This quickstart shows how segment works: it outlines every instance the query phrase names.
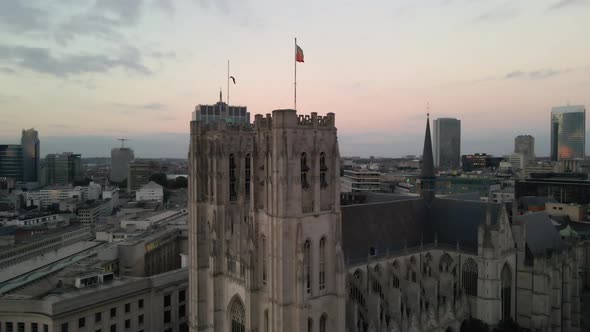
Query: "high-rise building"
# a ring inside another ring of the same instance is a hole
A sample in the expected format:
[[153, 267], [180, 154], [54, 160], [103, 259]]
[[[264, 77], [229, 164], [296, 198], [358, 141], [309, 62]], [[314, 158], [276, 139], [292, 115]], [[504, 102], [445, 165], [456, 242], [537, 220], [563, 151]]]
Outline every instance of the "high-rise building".
[[454, 118], [440, 118], [433, 121], [434, 137], [433, 136], [434, 158], [435, 167], [443, 169], [457, 169], [460, 167], [461, 155], [461, 121]]
[[3, 177], [15, 179], [17, 181], [23, 181], [23, 154], [21, 145], [0, 145], [0, 177]]
[[21, 142], [23, 158], [23, 182], [40, 182], [40, 141], [38, 137], [38, 132], [33, 129], [23, 130], [22, 131]]
[[553, 107], [551, 111], [551, 160], [555, 161], [563, 159], [584, 159], [585, 153], [585, 107], [580, 104], [575, 106], [565, 106]]
[[534, 143], [534, 137], [530, 135], [520, 135], [515, 138], [515, 143], [514, 154], [522, 154], [525, 164], [533, 164], [535, 160]]
[[115, 148], [111, 149], [111, 167], [110, 180], [117, 183], [123, 181], [128, 178], [129, 170], [129, 164], [134, 158], [134, 151], [129, 148], [122, 147], [120, 148]]
[[197, 105], [192, 115], [192, 120], [208, 123], [223, 119], [227, 122], [232, 123], [250, 123], [250, 114], [247, 110], [247, 106], [230, 106], [221, 100], [221, 93], [220, 96], [220, 101], [213, 105]]
[[82, 175], [81, 162], [81, 155], [70, 152], [66, 152], [59, 154], [48, 154], [45, 159], [46, 175], [47, 177], [46, 184], [68, 184], [80, 179]]
[[129, 171], [127, 179], [127, 192], [133, 192], [139, 190], [142, 186], [148, 183], [151, 172], [150, 171], [150, 163], [146, 161], [135, 160], [129, 163]]

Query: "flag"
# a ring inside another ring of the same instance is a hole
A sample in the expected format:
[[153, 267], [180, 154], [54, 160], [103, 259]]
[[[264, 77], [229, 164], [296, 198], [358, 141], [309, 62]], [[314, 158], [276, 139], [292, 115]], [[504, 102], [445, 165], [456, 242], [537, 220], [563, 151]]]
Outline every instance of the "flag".
[[304, 62], [304, 55], [302, 50], [297, 44], [296, 46], [296, 62]]
[[234, 77], [232, 76], [228, 77], [233, 81], [234, 84], [236, 84], [236, 81]]

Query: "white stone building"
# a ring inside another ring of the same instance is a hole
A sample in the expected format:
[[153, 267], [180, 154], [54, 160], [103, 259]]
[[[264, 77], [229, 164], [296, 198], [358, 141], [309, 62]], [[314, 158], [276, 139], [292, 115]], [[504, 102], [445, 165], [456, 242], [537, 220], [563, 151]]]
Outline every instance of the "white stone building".
[[426, 129], [419, 197], [368, 204], [340, 206], [339, 153], [334, 114], [303, 116], [292, 110], [277, 110], [266, 116], [256, 115], [254, 125], [191, 122], [191, 144], [189, 154], [189, 249], [190, 331], [306, 331], [311, 332], [342, 331], [356, 332], [407, 331], [459, 331], [470, 316], [495, 327], [501, 320], [513, 320], [530, 331], [581, 331], [580, 286], [579, 271], [583, 271], [576, 249], [578, 242], [563, 241], [545, 212], [530, 214], [511, 221], [503, 204], [434, 197], [435, 176], [429, 122]]
[[136, 201], [152, 201], [163, 202], [164, 194], [163, 187], [160, 185], [152, 181], [151, 181], [146, 184], [136, 191]]

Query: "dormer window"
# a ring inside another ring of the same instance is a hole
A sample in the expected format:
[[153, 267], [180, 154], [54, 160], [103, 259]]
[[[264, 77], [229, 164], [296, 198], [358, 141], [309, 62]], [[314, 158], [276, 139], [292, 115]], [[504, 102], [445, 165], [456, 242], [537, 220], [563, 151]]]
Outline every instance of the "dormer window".
[[370, 246], [369, 249], [369, 256], [372, 257], [376, 256], [376, 248], [374, 246]]

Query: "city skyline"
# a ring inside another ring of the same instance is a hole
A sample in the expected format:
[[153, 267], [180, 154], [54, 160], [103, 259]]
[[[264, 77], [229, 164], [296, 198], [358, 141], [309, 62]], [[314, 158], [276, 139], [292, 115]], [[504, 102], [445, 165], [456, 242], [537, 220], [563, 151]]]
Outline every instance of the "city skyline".
[[[427, 9], [407, 1], [394, 2], [374, 1], [360, 8], [352, 2], [298, 2], [283, 6], [270, 1], [156, 1], [138, 0], [122, 2], [102, 0], [47, 4], [39, 2], [1, 2], [0, 84], [7, 87], [0, 94], [0, 107], [5, 118], [0, 125], [2, 143], [15, 143], [21, 128], [36, 127], [42, 140], [41, 154], [68, 151], [87, 151], [88, 147], [51, 149], [51, 137], [84, 138], [93, 148], [108, 138], [114, 142], [84, 156], [107, 156], [116, 143], [114, 137], [176, 136], [178, 151], [168, 157], [185, 157], [188, 144], [188, 123], [195, 105], [216, 103], [220, 86], [226, 92], [227, 58], [231, 59], [231, 74], [237, 78], [231, 89], [231, 104], [247, 106], [252, 114], [293, 107], [293, 36], [307, 56], [298, 70], [298, 113], [336, 112], [343, 155], [370, 155], [397, 156], [420, 153], [422, 121], [429, 101], [432, 118], [455, 117], [462, 121], [462, 154], [485, 152], [497, 155], [510, 153], [513, 138], [521, 133], [535, 135], [539, 157], [549, 155], [549, 115], [551, 107], [569, 104], [589, 105], [590, 48], [578, 23], [588, 18], [589, 0], [552, 0], [514, 4], [497, 1], [468, 4], [463, 1], [429, 1]], [[141, 153], [141, 140], [132, 146], [140, 156], [155, 157]]]

